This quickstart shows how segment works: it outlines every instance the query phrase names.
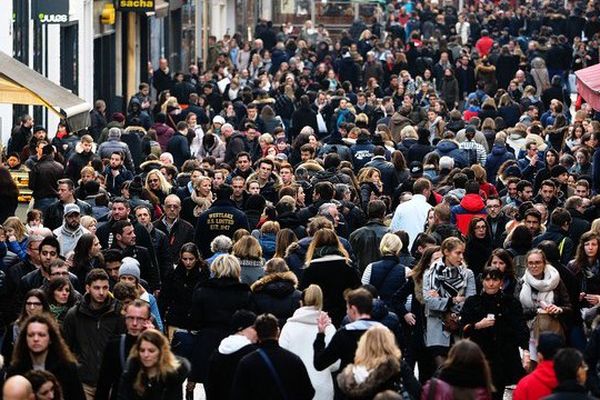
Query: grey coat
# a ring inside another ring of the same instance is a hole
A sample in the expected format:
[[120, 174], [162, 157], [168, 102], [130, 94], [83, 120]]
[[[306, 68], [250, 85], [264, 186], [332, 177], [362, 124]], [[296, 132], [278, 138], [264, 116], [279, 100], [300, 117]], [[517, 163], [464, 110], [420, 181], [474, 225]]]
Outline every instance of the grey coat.
[[[439, 291], [439, 288], [433, 286], [432, 272], [444, 261], [441, 259], [433, 263], [431, 267], [425, 271], [423, 279], [423, 296], [425, 303], [426, 331], [425, 342], [427, 347], [436, 346], [450, 347], [451, 334], [443, 329], [442, 316], [448, 310], [459, 314], [462, 304], [454, 305], [449, 308], [449, 297], [434, 297], [429, 294], [430, 290], [435, 290]], [[464, 294], [465, 298], [476, 294], [476, 287], [474, 273], [464, 265], [459, 267], [461, 275], [466, 282]]]

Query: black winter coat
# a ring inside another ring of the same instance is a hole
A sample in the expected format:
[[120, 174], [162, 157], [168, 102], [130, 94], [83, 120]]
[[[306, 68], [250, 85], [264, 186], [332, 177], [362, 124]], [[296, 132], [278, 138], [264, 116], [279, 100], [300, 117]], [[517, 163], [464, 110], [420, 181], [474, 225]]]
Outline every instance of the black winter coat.
[[368, 264], [380, 259], [381, 255], [379, 249], [379, 245], [384, 235], [391, 230], [380, 220], [374, 219], [371, 220], [364, 226], [351, 233], [349, 240], [356, 253], [358, 268], [361, 272], [364, 271]]
[[343, 294], [346, 289], [354, 289], [360, 286], [360, 281], [355, 269], [349, 266], [345, 258], [338, 255], [330, 254], [312, 260], [309, 265], [303, 272], [299, 287], [300, 291], [306, 288], [311, 284], [315, 284], [319, 285], [323, 292], [323, 310], [329, 313], [334, 325], [338, 326], [346, 313], [346, 305]]
[[[53, 374], [59, 382], [65, 399], [82, 400], [86, 399], [77, 369], [77, 365], [74, 363], [66, 363], [60, 362], [55, 354], [48, 353], [44, 366], [45, 370]], [[11, 365], [7, 372], [7, 378], [16, 375], [23, 375], [33, 369], [32, 361], [30, 357], [26, 357], [19, 365]]]
[[195, 382], [206, 382], [208, 360], [221, 341], [230, 333], [231, 318], [236, 311], [241, 309], [254, 310], [249, 286], [241, 283], [235, 278], [211, 278], [198, 284], [192, 296], [191, 320], [193, 325], [198, 331], [197, 341], [192, 358], [192, 371], [189, 379]]
[[209, 369], [207, 382], [204, 386], [207, 400], [214, 400], [231, 399], [231, 393], [233, 381], [237, 367], [242, 359], [247, 355], [259, 348], [253, 344], [249, 344], [232, 353], [228, 354], [223, 354], [217, 350], [214, 352], [209, 361]]
[[232, 387], [232, 399], [259, 400], [269, 399], [274, 400], [284, 399], [291, 400], [309, 400], [313, 398], [315, 392], [303, 362], [297, 355], [285, 349], [281, 348], [275, 340], [270, 340], [260, 343], [259, 348], [267, 355], [280, 379], [285, 395], [282, 394], [280, 388], [274, 382], [273, 374], [257, 350], [245, 356], [240, 362], [236, 371]]
[[295, 310], [300, 307], [300, 302], [302, 294], [297, 288], [298, 281], [294, 273], [290, 271], [279, 273], [273, 273], [265, 276], [253, 283], [251, 287], [253, 302], [256, 308], [256, 314], [270, 313], [278, 318], [280, 329], [284, 325], [288, 318], [292, 316]]
[[41, 159], [31, 170], [29, 173], [29, 187], [33, 192], [34, 199], [39, 199], [53, 197], [57, 197], [58, 184], [57, 181], [64, 177], [64, 166], [53, 159], [52, 155], [44, 155]]
[[104, 353], [100, 370], [99, 378], [95, 395], [95, 400], [117, 400], [119, 385], [122, 373], [126, 365], [128, 356], [131, 349], [136, 342], [138, 338], [125, 333], [122, 353], [121, 350], [121, 339], [123, 335], [115, 335], [109, 340]]
[[183, 265], [178, 265], [171, 273], [166, 276], [163, 282], [159, 303], [163, 311], [165, 325], [186, 329], [192, 329], [193, 324], [191, 320], [192, 312], [192, 299], [194, 290], [198, 284], [207, 280], [210, 275], [209, 271], [196, 268], [188, 270]]
[[[465, 336], [469, 338], [479, 345], [490, 363], [494, 384], [498, 387], [503, 387], [517, 382], [524, 374], [520, 359], [519, 348], [528, 349], [529, 343], [529, 329], [526, 325], [520, 301], [513, 296], [499, 292], [493, 296], [485, 293], [472, 296], [467, 299], [461, 311], [461, 323], [464, 327]], [[493, 314], [495, 318], [495, 325], [489, 328], [481, 329], [475, 329], [474, 325], [489, 314]]]
[[161, 219], [153, 223], [155, 228], [163, 232], [167, 235], [167, 241], [169, 248], [171, 261], [178, 260], [181, 247], [186, 243], [193, 242], [194, 236], [194, 227], [189, 223], [181, 219], [178, 219], [173, 226], [170, 231], [167, 228], [162, 218]]
[[138, 359], [130, 359], [123, 374], [119, 388], [118, 400], [179, 400], [183, 398], [183, 383], [190, 372], [190, 363], [185, 358], [177, 357], [180, 363], [179, 368], [174, 372], [170, 374], [163, 380], [142, 378], [145, 389], [145, 392], [143, 396], [138, 395], [133, 386], [141, 366]]

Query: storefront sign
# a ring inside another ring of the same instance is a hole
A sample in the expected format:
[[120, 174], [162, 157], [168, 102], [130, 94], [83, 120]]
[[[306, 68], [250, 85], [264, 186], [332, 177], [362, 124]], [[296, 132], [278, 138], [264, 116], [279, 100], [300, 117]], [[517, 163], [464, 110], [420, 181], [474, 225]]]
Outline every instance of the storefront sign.
[[34, 0], [32, 6], [32, 14], [33, 18], [44, 24], [60, 24], [69, 22], [69, 0], [54, 0], [50, 1], [46, 0]]
[[154, 11], [155, 7], [155, 0], [117, 0], [117, 6], [119, 11], [127, 11], [143, 13], [148, 12]]

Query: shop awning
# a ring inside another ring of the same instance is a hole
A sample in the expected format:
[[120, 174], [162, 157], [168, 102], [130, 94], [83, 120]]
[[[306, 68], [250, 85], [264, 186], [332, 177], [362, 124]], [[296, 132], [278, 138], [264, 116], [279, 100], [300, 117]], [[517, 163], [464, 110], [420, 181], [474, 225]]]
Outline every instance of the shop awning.
[[0, 52], [0, 103], [44, 106], [58, 115], [67, 122], [71, 131], [80, 131], [90, 126], [90, 115], [91, 105], [66, 89], [56, 84], [47, 78], [3, 52]]
[[577, 78], [577, 92], [592, 106], [595, 111], [600, 111], [600, 64], [598, 64], [593, 66], [576, 71], [575, 74]]

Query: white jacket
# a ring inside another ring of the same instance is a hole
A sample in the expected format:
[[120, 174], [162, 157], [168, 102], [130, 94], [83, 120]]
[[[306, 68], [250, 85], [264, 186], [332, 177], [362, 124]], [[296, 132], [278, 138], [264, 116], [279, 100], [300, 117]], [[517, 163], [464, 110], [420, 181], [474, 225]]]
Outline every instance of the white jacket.
[[[314, 354], [313, 345], [314, 340], [318, 332], [317, 321], [320, 311], [313, 307], [301, 307], [295, 311], [292, 317], [288, 319], [281, 331], [279, 342], [280, 346], [292, 352], [301, 358], [306, 368], [315, 391], [314, 400], [329, 400], [333, 398], [334, 392], [331, 373], [337, 370], [340, 364], [339, 360], [328, 368], [322, 371], [318, 371], [314, 368], [313, 361]], [[329, 325], [326, 329], [325, 334], [325, 344], [328, 345], [336, 331], [333, 325]]]

